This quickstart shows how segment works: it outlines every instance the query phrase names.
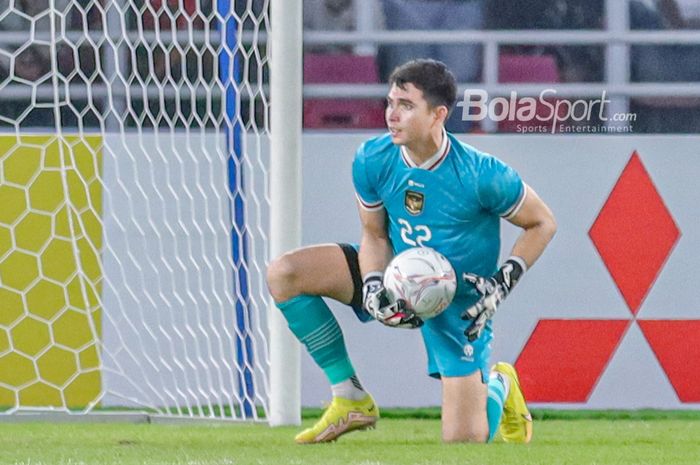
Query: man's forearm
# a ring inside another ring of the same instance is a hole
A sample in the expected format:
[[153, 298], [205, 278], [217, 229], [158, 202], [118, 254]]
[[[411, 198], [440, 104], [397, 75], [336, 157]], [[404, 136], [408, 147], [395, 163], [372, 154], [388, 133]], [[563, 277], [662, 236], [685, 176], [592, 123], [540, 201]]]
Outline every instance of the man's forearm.
[[541, 255], [552, 238], [556, 230], [556, 226], [547, 222], [542, 222], [524, 230], [514, 244], [511, 254], [512, 255], [522, 258], [529, 268], [533, 265]]
[[364, 234], [362, 238], [359, 254], [360, 269], [363, 276], [372, 272], [383, 272], [385, 268], [392, 256], [392, 250], [388, 237], [381, 237]]

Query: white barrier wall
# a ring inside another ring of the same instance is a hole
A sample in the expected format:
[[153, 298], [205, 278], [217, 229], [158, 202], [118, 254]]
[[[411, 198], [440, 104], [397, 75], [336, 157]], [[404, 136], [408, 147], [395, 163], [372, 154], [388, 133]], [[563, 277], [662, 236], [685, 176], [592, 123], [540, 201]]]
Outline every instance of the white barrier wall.
[[[700, 137], [612, 136], [514, 136], [468, 136], [464, 140], [509, 162], [554, 210], [560, 229], [550, 247], [498, 312], [493, 359], [516, 363], [527, 395], [536, 406], [571, 408], [700, 408], [700, 300], [694, 286], [700, 243], [699, 213]], [[162, 390], [163, 401], [201, 402], [199, 382], [206, 377], [197, 361], [159, 379], [144, 378], [135, 360], [138, 353], [147, 352], [163, 363], [186, 347], [229, 365], [233, 348], [213, 351], [205, 337], [186, 332], [166, 348], [150, 334], [131, 330], [124, 324], [161, 318], [184, 329], [200, 327], [199, 318], [209, 315], [206, 289], [223, 296], [232, 278], [223, 268], [197, 284], [197, 291], [174, 307], [176, 290], [188, 289], [177, 283], [160, 283], [157, 268], [129, 269], [129, 254], [148, 257], [156, 264], [181, 247], [179, 235], [164, 242], [155, 235], [134, 232], [132, 219], [148, 219], [141, 200], [159, 201], [158, 193], [169, 194], [168, 183], [184, 182], [194, 192], [207, 188], [207, 193], [177, 200], [190, 226], [220, 224], [219, 211], [227, 205], [227, 195], [220, 195], [215, 188], [227, 189], [223, 163], [218, 170], [195, 170], [200, 146], [208, 153], [223, 153], [223, 141], [214, 137], [203, 140], [172, 139], [182, 176], [163, 176], [165, 156], [147, 156], [154, 142], [134, 136], [134, 140], [105, 139], [105, 194], [105, 237], [108, 253], [103, 255], [105, 279], [115, 285], [104, 287], [104, 337], [106, 353], [111, 354], [103, 380], [105, 390], [122, 394], [104, 399], [107, 405], [135, 397], [141, 386], [125, 383], [125, 379], [141, 380]], [[440, 383], [425, 375], [425, 356], [419, 332], [388, 329], [376, 323], [360, 324], [348, 307], [333, 303], [359, 377], [383, 407], [440, 405]], [[303, 243], [358, 242], [360, 230], [351, 180], [351, 164], [356, 146], [373, 134], [305, 134], [304, 138], [303, 209]], [[265, 258], [265, 234], [252, 234], [266, 227], [263, 185], [252, 184], [265, 160], [246, 165], [247, 217], [252, 225], [250, 252], [262, 264]], [[302, 405], [319, 406], [330, 398], [327, 380], [304, 353]], [[264, 302], [264, 271], [257, 265], [250, 269], [251, 297]], [[229, 331], [234, 324], [232, 302], [222, 299], [218, 312]], [[208, 245], [224, 250], [229, 240], [227, 228], [217, 228]], [[503, 256], [507, 256], [518, 230], [506, 224], [503, 230]], [[149, 214], [178, 217], [170, 198], [162, 198], [162, 208]], [[236, 386], [235, 375], [218, 386], [215, 396], [224, 397]], [[145, 281], [155, 301], [129, 292]], [[121, 160], [127, 144], [138, 156]], [[134, 165], [143, 166], [144, 178], [133, 175]], [[264, 342], [255, 358], [265, 363]], [[120, 300], [124, 314], [112, 314]], [[158, 299], [171, 302], [166, 312]], [[262, 304], [253, 311], [265, 311]]]
[[[553, 209], [559, 224], [559, 232], [544, 255], [500, 309], [495, 322], [496, 336], [492, 361], [501, 360], [517, 363], [525, 390], [535, 406], [571, 408], [700, 408], [700, 299], [694, 285], [700, 237], [699, 216], [700, 136], [465, 136], [463, 140], [510, 163]], [[348, 308], [333, 303], [360, 378], [382, 406], [423, 406], [440, 404], [440, 383], [425, 376], [425, 356], [419, 332], [386, 329], [377, 323], [360, 324]], [[305, 134], [304, 141], [303, 244], [341, 241], [358, 242], [360, 229], [352, 187], [350, 166], [356, 147], [371, 134]], [[329, 398], [328, 383], [306, 354], [303, 363], [303, 406], [318, 406]], [[518, 230], [507, 224], [503, 230], [503, 256], [507, 256]]]

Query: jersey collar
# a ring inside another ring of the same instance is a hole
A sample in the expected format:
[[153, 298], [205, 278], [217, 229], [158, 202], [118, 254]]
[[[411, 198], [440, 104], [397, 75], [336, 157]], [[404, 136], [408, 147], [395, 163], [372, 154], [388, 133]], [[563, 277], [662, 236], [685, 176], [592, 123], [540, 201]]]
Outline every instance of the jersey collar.
[[411, 159], [404, 145], [400, 147], [401, 157], [406, 165], [411, 168], [418, 168], [432, 171], [438, 168], [446, 158], [451, 146], [448, 136], [444, 128], [443, 127], [442, 136], [442, 141], [440, 146], [436, 153], [420, 165], [418, 165]]

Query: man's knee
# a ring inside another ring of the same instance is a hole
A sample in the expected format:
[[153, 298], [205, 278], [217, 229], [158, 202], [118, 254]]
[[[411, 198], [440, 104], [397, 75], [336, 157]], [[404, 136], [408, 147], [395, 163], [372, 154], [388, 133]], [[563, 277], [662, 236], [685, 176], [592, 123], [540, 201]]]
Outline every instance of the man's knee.
[[443, 431], [443, 442], [448, 443], [486, 443], [488, 440], [488, 432], [480, 429], [465, 429], [467, 430]]
[[267, 270], [267, 282], [270, 293], [276, 302], [282, 302], [290, 299], [298, 295], [297, 285], [299, 277], [299, 272], [294, 265], [294, 261], [289, 254], [284, 254], [271, 262]]
[[487, 398], [487, 387], [482, 381], [481, 372], [477, 371], [467, 376], [448, 377], [442, 376], [443, 392], [442, 415], [442, 437], [444, 442], [459, 442], [482, 443], [488, 441], [489, 428], [486, 408]]

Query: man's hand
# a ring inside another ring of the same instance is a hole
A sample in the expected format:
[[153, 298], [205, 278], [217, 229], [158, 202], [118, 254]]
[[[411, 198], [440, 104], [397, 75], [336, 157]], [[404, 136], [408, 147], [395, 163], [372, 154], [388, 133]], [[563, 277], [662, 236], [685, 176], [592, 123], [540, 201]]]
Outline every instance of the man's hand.
[[413, 329], [423, 325], [423, 320], [417, 316], [410, 310], [405, 308], [405, 300], [399, 299], [393, 303], [390, 302], [388, 294], [382, 283], [382, 275], [379, 271], [374, 273], [369, 273], [365, 278], [363, 284], [363, 308], [377, 320], [385, 325], [396, 328], [402, 328]]
[[527, 268], [525, 263], [520, 257], [510, 257], [493, 277], [487, 278], [470, 273], [463, 273], [463, 279], [474, 286], [481, 296], [475, 305], [465, 310], [460, 317], [464, 320], [471, 319], [472, 323], [464, 330], [470, 343], [479, 338], [486, 325], [492, 318], [501, 302], [505, 299]]

